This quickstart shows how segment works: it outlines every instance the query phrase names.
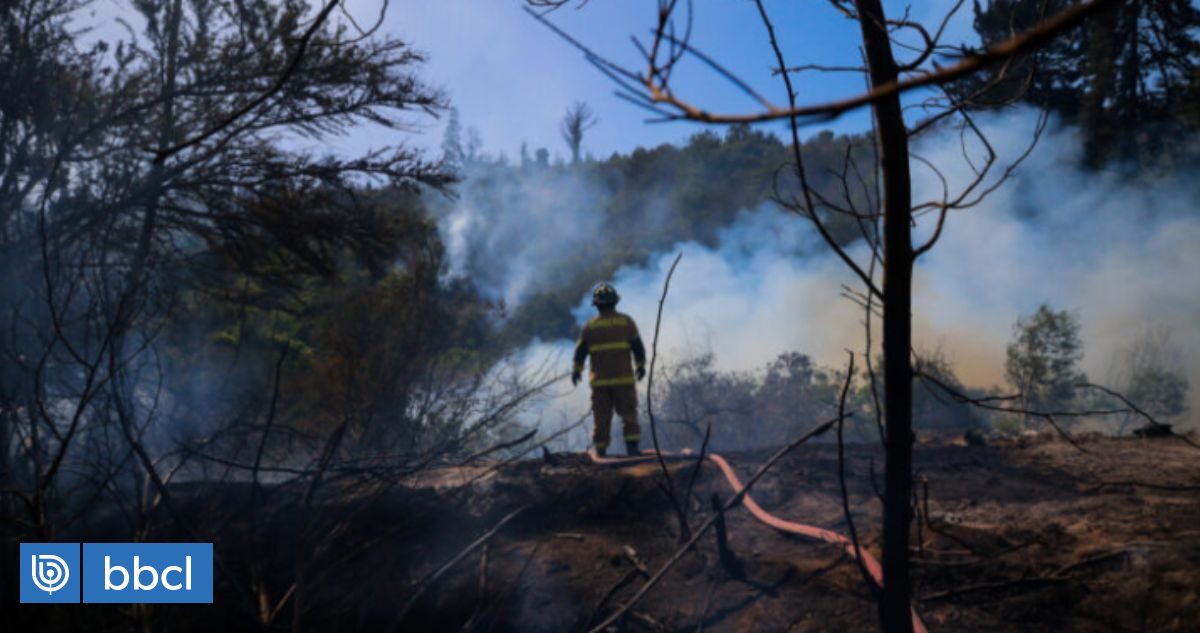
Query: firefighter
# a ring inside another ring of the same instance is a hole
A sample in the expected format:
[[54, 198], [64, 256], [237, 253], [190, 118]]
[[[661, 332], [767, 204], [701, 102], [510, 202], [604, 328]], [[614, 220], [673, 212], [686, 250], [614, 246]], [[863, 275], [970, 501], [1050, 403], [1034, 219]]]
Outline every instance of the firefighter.
[[572, 384], [579, 385], [585, 360], [591, 355], [589, 378], [594, 422], [593, 441], [597, 455], [605, 456], [608, 446], [614, 409], [622, 420], [627, 455], [639, 455], [640, 431], [637, 418], [637, 399], [635, 383], [645, 377], [645, 349], [634, 320], [628, 315], [615, 311], [620, 298], [614, 287], [607, 283], [599, 283], [593, 291], [593, 304], [600, 313], [585, 324], [576, 346], [573, 359]]

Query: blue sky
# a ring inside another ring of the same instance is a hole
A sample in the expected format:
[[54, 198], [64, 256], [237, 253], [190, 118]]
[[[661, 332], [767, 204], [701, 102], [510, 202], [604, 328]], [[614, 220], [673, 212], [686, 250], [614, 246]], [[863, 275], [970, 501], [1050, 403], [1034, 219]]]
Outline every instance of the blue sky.
[[[680, 142], [702, 127], [684, 122], [646, 124], [647, 112], [614, 96], [615, 84], [590, 65], [577, 50], [526, 13], [524, 0], [390, 0], [382, 31], [407, 42], [429, 57], [419, 76], [443, 90], [460, 113], [463, 124], [478, 130], [485, 152], [516, 158], [524, 141], [531, 152], [543, 146], [559, 157], [568, 154], [557, 127], [565, 110], [578, 99], [589, 103], [600, 121], [584, 138], [584, 151], [598, 157], [667, 142]], [[785, 103], [782, 83], [769, 72], [775, 60], [754, 2], [747, 0], [695, 0], [692, 45], [718, 61], [777, 104]], [[858, 27], [820, 0], [765, 0], [788, 64], [857, 65], [860, 60]], [[641, 57], [629, 39], [635, 35], [646, 41], [656, 20], [657, 0], [594, 0], [572, 3], [550, 14], [551, 21], [597, 52], [633, 70], [641, 70]], [[671, 85], [678, 96], [706, 109], [721, 112], [747, 112], [759, 106], [698, 61], [691, 60], [680, 66]], [[346, 155], [403, 142], [439, 151], [444, 121], [416, 118], [417, 133], [362, 127], [341, 138], [329, 139], [317, 149]], [[815, 103], [862, 91], [864, 78], [857, 74], [804, 73], [795, 78], [801, 103]], [[129, 0], [97, 0], [78, 21], [83, 26], [94, 27], [93, 38], [124, 37], [116, 17], [138, 24]], [[929, 0], [911, 8], [910, 17], [933, 30], [957, 0]], [[966, 2], [947, 29], [946, 43], [975, 42], [970, 2]], [[344, 0], [344, 7], [359, 25], [374, 24], [383, 0]], [[839, 132], [862, 131], [870, 124], [864, 109], [806, 131], [810, 134], [827, 127]], [[889, 17], [904, 15], [906, 3], [884, 0]], [[785, 125], [776, 122], [765, 128], [783, 134]], [[898, 49], [901, 60], [912, 54]]]
[[[682, 141], [701, 127], [690, 123], [645, 123], [648, 113], [614, 96], [615, 85], [588, 63], [576, 50], [524, 12], [521, 0], [392, 0], [383, 29], [429, 55], [423, 76], [446, 91], [466, 126], [478, 128], [486, 152], [516, 156], [523, 141], [531, 148], [546, 147], [555, 155], [568, 153], [556, 127], [565, 109], [575, 100], [587, 101], [598, 115], [599, 123], [585, 138], [585, 150], [599, 157], [643, 146]], [[747, 0], [696, 0], [692, 44], [742, 77], [767, 97], [782, 103], [785, 97], [781, 82], [769, 72], [774, 59], [754, 3]], [[853, 65], [859, 61], [857, 25], [836, 13], [827, 3], [816, 0], [766, 1], [789, 64]], [[549, 15], [556, 24], [594, 50], [621, 64], [638, 69], [639, 55], [630, 40], [634, 34], [646, 40], [655, 21], [656, 0], [592, 0], [581, 7], [572, 4]], [[757, 107], [741, 92], [694, 60], [681, 68], [672, 84], [679, 95], [715, 111], [742, 112]], [[851, 94], [864, 88], [861, 75], [804, 73], [797, 83], [801, 102], [815, 102]], [[931, 0], [911, 9], [911, 16], [933, 29], [953, 1]], [[363, 130], [343, 139], [346, 149], [358, 149], [392, 142], [391, 133]], [[969, 1], [949, 27], [947, 41], [974, 41]], [[864, 130], [870, 123], [864, 110], [820, 126], [842, 132]], [[380, 0], [349, 0], [349, 9], [360, 23], [370, 23], [377, 14]], [[427, 122], [416, 143], [435, 148], [441, 143], [441, 122]], [[902, 15], [904, 3], [885, 2], [890, 15]], [[766, 128], [783, 131], [781, 123]]]

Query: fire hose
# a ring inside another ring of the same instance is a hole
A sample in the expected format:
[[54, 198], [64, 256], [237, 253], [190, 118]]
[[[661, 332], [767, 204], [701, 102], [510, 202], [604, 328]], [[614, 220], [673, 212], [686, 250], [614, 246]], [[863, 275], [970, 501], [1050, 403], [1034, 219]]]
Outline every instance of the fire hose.
[[[779, 531], [803, 536], [843, 546], [850, 557], [859, 559], [876, 584], [882, 588], [883, 582], [883, 572], [879, 561], [868, 551], [861, 547], [857, 547], [851, 539], [839, 533], [815, 526], [784, 520], [767, 512], [747, 493], [742, 496], [742, 505], [760, 522]], [[654, 451], [644, 452], [642, 456], [626, 457], [600, 457], [590, 450], [589, 455], [596, 464], [611, 466], [621, 466], [651, 461], [658, 458]], [[743, 484], [729, 463], [722, 456], [709, 452], [705, 458], [715, 464], [721, 471], [735, 495], [743, 490]], [[914, 633], [928, 633], [916, 610], [912, 609], [912, 624]], [[675, 459], [685, 459], [694, 458], [688, 450], [680, 454], [661, 453], [663, 456]]]

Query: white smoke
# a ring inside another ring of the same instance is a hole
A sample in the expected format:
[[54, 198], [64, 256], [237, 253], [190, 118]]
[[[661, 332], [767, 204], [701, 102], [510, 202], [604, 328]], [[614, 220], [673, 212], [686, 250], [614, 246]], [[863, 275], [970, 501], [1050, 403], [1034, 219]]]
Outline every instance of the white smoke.
[[596, 247], [593, 240], [603, 218], [602, 206], [609, 196], [585, 171], [531, 164], [525, 168], [538, 173], [540, 177], [511, 178], [504, 168], [481, 164], [468, 168], [449, 208], [442, 210], [439, 224], [453, 273], [470, 277], [489, 298], [503, 300], [510, 305], [517, 305], [532, 292], [560, 283]]
[[[840, 283], [851, 283], [851, 276], [834, 258], [825, 256], [818, 238], [800, 218], [767, 206], [742, 216], [738, 222], [719, 233], [718, 245], [714, 250], [692, 242], [677, 245], [671, 252], [658, 255], [645, 267], [620, 268], [613, 281], [623, 298], [620, 308], [634, 317], [648, 346], [652, 343], [657, 306], [665, 277], [676, 254], [682, 254], [663, 312], [658, 345], [660, 354], [671, 358], [707, 350], [713, 351], [723, 369], [744, 370], [760, 367], [783, 351], [799, 350], [821, 358], [836, 358], [839, 352], [838, 331], [855, 320], [844, 321], [848, 306], [838, 298]], [[585, 300], [574, 313], [580, 322], [592, 314]]]
[[[1058, 309], [1076, 310], [1081, 320], [1085, 355], [1082, 369], [1101, 382], [1115, 354], [1149, 326], [1171, 330], [1192, 389], [1189, 396], [1192, 413], [1200, 409], [1200, 241], [1200, 213], [1196, 212], [1197, 185], [1181, 175], [1169, 181], [1132, 184], [1109, 173], [1080, 169], [1079, 140], [1074, 129], [1052, 126], [1013, 178], [976, 207], [951, 214], [939, 243], [917, 263], [914, 285], [914, 339], [919, 349], [941, 348], [967, 386], [1003, 385], [1004, 352], [1015, 320], [1045, 302]], [[687, 242], [651, 258], [646, 265], [621, 268], [612, 280], [623, 297], [620, 308], [638, 320], [644, 341], [650, 346], [659, 295], [674, 254], [683, 253], [664, 311], [659, 344], [660, 358], [678, 358], [690, 352], [712, 350], [720, 370], [747, 370], [761, 367], [783, 351], [800, 351], [829, 366], [843, 366], [847, 349], [863, 350], [863, 310], [840, 296], [842, 284], [859, 287], [854, 277], [802, 219], [770, 207], [748, 212], [722, 233], [715, 249]], [[1031, 138], [1037, 114], [1019, 109], [979, 118], [978, 123], [996, 148], [1002, 165], [1020, 155]], [[940, 168], [954, 192], [974, 176], [955, 131], [933, 133], [914, 144], [914, 151]], [[942, 185], [930, 170], [913, 161], [914, 202], [941, 197]], [[528, 218], [527, 230], [540, 241], [572, 240], [555, 232], [575, 228]], [[529, 351], [531, 358], [553, 353], [569, 366], [570, 341], [540, 343]], [[587, 410], [583, 387], [559, 405], [573, 411]], [[932, 216], [921, 219], [914, 238], [919, 244], [931, 231]], [[573, 314], [581, 324], [592, 312], [584, 296]], [[860, 242], [850, 252], [865, 264], [867, 251]], [[978, 165], [978, 146], [971, 154]]]
[[[1200, 189], [1182, 173], [1167, 180], [1132, 184], [1111, 173], [1079, 169], [1081, 142], [1073, 128], [1057, 127], [1048, 131], [1016, 176], [976, 208], [951, 216], [942, 240], [916, 268], [918, 291], [913, 302], [919, 336], [927, 344], [937, 340], [956, 357], [959, 376], [970, 385], [1001, 383], [1005, 348], [1015, 317], [1032, 312], [1041, 302], [1078, 311], [1082, 324], [1085, 371], [1096, 380], [1102, 380], [1115, 353], [1151, 326], [1171, 330], [1192, 389], [1190, 408], [1200, 410], [1200, 277], [1195, 274], [1200, 260], [1200, 217], [1194, 204]], [[984, 130], [1002, 156], [1016, 157], [1032, 134], [1035, 114], [1022, 109], [983, 119]], [[950, 182], [966, 182], [970, 168], [958, 155], [956, 134], [925, 139], [916, 150], [943, 168]], [[917, 193], [929, 196], [939, 187], [926, 169], [914, 182]]]

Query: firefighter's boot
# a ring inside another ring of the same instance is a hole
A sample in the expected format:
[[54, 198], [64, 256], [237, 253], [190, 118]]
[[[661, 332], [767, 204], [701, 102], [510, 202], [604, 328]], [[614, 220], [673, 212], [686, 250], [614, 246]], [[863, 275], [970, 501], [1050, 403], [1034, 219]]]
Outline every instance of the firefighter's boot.
[[625, 443], [627, 456], [633, 457], [636, 456], [640, 456], [641, 454], [638, 443], [638, 440], [627, 440]]
[[606, 447], [595, 446], [595, 453], [597, 457], [606, 457]]

